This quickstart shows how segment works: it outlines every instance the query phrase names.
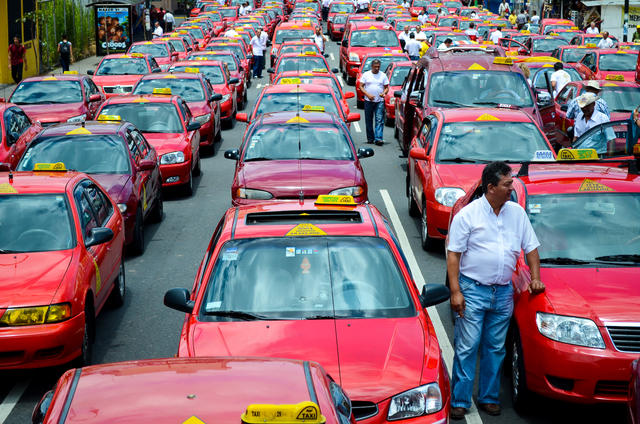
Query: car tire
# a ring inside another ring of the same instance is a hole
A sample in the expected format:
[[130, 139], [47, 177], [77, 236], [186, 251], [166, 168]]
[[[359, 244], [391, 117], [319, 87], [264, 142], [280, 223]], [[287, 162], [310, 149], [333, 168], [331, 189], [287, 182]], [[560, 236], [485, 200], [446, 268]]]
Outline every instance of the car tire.
[[359, 109], [363, 109], [364, 107], [364, 100], [357, 100], [357, 108]]
[[125, 260], [121, 259], [118, 276], [114, 282], [114, 286], [109, 299], [110, 305], [115, 308], [119, 307], [123, 305], [126, 293], [126, 287], [125, 268], [124, 261]]
[[199, 154], [198, 152], [196, 163], [193, 170], [193, 175], [198, 176], [202, 175], [201, 174], [201, 159]]
[[134, 255], [142, 255], [144, 252], [144, 226], [142, 210], [138, 207], [136, 214], [134, 229], [133, 233], [133, 239], [129, 247], [130, 252]]
[[77, 368], [86, 366], [91, 364], [93, 349], [93, 344], [95, 340], [95, 316], [93, 307], [88, 298], [85, 302], [84, 318], [85, 316], [84, 328], [80, 355], [73, 362], [73, 366]]
[[417, 217], [420, 216], [420, 212], [411, 192], [409, 179], [407, 177], [407, 185], [406, 192], [408, 199], [408, 210], [409, 216], [413, 217]]
[[512, 330], [510, 360], [511, 358], [511, 395], [514, 408], [518, 411], [525, 411], [530, 403], [531, 394], [527, 387], [526, 382], [524, 363], [521, 340], [519, 334], [519, 330], [514, 326]]
[[151, 222], [158, 223], [162, 221], [163, 217], [163, 192], [161, 187], [158, 191], [155, 205], [150, 215]]
[[420, 230], [421, 236], [421, 243], [423, 250], [428, 251], [432, 251], [435, 240], [428, 235], [428, 229], [427, 210], [426, 203], [423, 203], [423, 208], [421, 216]]
[[189, 181], [183, 185], [183, 193], [188, 197], [192, 196], [194, 191], [193, 186], [193, 173], [194, 172], [190, 171], [189, 176]]

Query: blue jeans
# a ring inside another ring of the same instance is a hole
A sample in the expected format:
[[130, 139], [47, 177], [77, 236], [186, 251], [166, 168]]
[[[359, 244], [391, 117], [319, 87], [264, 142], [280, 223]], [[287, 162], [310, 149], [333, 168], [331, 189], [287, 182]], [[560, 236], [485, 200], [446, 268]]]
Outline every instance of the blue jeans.
[[[364, 108], [366, 132], [367, 141], [370, 143], [376, 141], [383, 141], [384, 115], [385, 108], [384, 107], [384, 101], [378, 102], [373, 102], [366, 100], [364, 102]], [[375, 120], [375, 129], [374, 126], [374, 118]]]
[[475, 375], [477, 354], [480, 350], [480, 361], [478, 403], [490, 403], [499, 404], [501, 372], [506, 350], [505, 342], [510, 320], [513, 310], [513, 288], [511, 283], [504, 285], [483, 285], [478, 282], [460, 274], [459, 283], [465, 302], [464, 318], [456, 316], [454, 330], [454, 347], [455, 353], [452, 372], [452, 395], [451, 406], [467, 408], [471, 407], [471, 401]]
[[253, 73], [253, 77], [262, 77], [262, 72], [264, 61], [264, 56], [254, 55]]

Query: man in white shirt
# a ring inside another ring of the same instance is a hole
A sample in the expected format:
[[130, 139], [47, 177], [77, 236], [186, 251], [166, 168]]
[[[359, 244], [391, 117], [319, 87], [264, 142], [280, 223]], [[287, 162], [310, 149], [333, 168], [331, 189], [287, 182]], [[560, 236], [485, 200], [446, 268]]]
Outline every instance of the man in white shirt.
[[499, 43], [499, 39], [503, 37], [503, 35], [499, 27], [495, 27], [495, 29], [490, 35], [490, 41], [497, 45]]
[[592, 21], [586, 31], [587, 34], [599, 34], [599, 31], [594, 21]]
[[250, 44], [252, 48], [253, 57], [254, 61], [253, 68], [253, 77], [258, 79], [262, 78], [262, 72], [264, 61], [264, 51], [262, 42], [260, 37], [262, 32], [260, 28], [257, 28], [255, 36], [250, 40]]
[[471, 404], [478, 350], [480, 350], [480, 372], [478, 398], [478, 407], [491, 415], [500, 415], [499, 399], [501, 370], [506, 350], [505, 343], [513, 308], [513, 289], [511, 278], [521, 251], [524, 251], [530, 271], [531, 279], [528, 289], [531, 294], [542, 293], [545, 288], [540, 279], [540, 260], [537, 248], [539, 243], [524, 208], [510, 200], [513, 187], [512, 168], [504, 162], [493, 162], [484, 167], [482, 174], [482, 188], [484, 195], [463, 208], [454, 216], [450, 226], [447, 250], [447, 272], [451, 294], [451, 307], [457, 314], [454, 325], [454, 346], [455, 352], [451, 376], [452, 392], [450, 418], [463, 419]]
[[[360, 88], [364, 95], [364, 109], [366, 130], [367, 142], [379, 145], [383, 145], [384, 111], [384, 98], [389, 89], [389, 79], [385, 73], [380, 72], [381, 63], [379, 59], [372, 60], [371, 70], [364, 72], [359, 82]], [[374, 119], [375, 121], [375, 129], [374, 126]]]
[[540, 16], [538, 16], [536, 11], [534, 10], [530, 19], [531, 23], [532, 24], [536, 25], [539, 24], [540, 20]]
[[398, 40], [404, 41], [404, 45], [406, 46], [406, 44], [409, 40], [409, 35], [410, 26], [405, 26], [403, 32], [400, 33], [398, 37], [400, 39]]
[[164, 15], [163, 19], [165, 23], [166, 31], [166, 32], [170, 32], [173, 31], [173, 28], [175, 24], [175, 19], [174, 15], [167, 10]]
[[370, 1], [368, 0], [357, 0], [358, 10], [358, 12], [368, 12]]
[[266, 54], [268, 46], [269, 41], [268, 40], [268, 35], [266, 31], [260, 31], [259, 36], [259, 38], [261, 42], [263, 50], [262, 70], [264, 70], [265, 66], [266, 58]]
[[452, 46], [453, 42], [450, 38], [446, 38], [444, 42], [440, 44], [437, 48], [438, 51], [445, 51], [449, 49]]
[[248, 1], [245, 1], [244, 3], [244, 7], [245, 15], [250, 14], [252, 11], [252, 7]]
[[321, 29], [321, 27], [316, 27], [315, 31], [314, 40], [320, 51], [320, 52], [324, 54], [324, 46], [326, 41], [327, 41], [326, 37], [322, 34]]
[[571, 77], [568, 72], [564, 71], [562, 62], [556, 62], [554, 65], [554, 71], [551, 75], [550, 79], [553, 91], [553, 98], [555, 98], [565, 85], [571, 81]]
[[609, 33], [605, 30], [602, 34], [602, 38], [598, 44], [597, 47], [600, 49], [608, 49], [613, 48], [614, 44], [614, 41], [609, 37]]
[[425, 25], [428, 22], [429, 18], [429, 17], [426, 11], [426, 8], [423, 8], [418, 17], [418, 19], [421, 24], [421, 25]]
[[[574, 138], [573, 142], [575, 143], [579, 137], [586, 133], [590, 129], [600, 124], [605, 123], [610, 121], [609, 117], [595, 108], [596, 104], [597, 96], [593, 93], [588, 92], [578, 97], [577, 102], [581, 111], [576, 118], [574, 122]], [[610, 128], [609, 131], [605, 131], [598, 136], [590, 137], [578, 144], [574, 144], [572, 148], [593, 148], [601, 155], [606, 153], [609, 140], [615, 139], [615, 134]]]
[[404, 0], [402, 4], [400, 5], [404, 8], [408, 9], [410, 7], [410, 3], [406, 0]]
[[447, 11], [446, 13], [442, 8], [438, 8], [438, 15], [441, 16], [445, 16], [447, 15]]
[[473, 22], [471, 22], [468, 27], [466, 31], [465, 29], [465, 34], [467, 34], [472, 41], [476, 41], [478, 36], [478, 32], [475, 28], [475, 23]]
[[332, 0], [322, 0], [322, 20], [326, 22], [328, 18], [328, 14], [329, 10]]
[[224, 37], [232, 38], [233, 37], [237, 37], [239, 34], [235, 29], [234, 27], [230, 27], [224, 34]]
[[509, 5], [506, 0], [502, 0], [502, 1], [499, 6], [498, 13], [500, 17], [502, 17], [509, 14], [510, 13], [510, 9]]
[[159, 38], [162, 37], [163, 33], [163, 30], [158, 21], [156, 21], [154, 25], [155, 25], [153, 33], [153, 39]]
[[411, 60], [419, 60], [420, 56], [421, 43], [415, 39], [415, 33], [410, 33], [409, 37], [409, 41], [405, 44], [405, 49]]

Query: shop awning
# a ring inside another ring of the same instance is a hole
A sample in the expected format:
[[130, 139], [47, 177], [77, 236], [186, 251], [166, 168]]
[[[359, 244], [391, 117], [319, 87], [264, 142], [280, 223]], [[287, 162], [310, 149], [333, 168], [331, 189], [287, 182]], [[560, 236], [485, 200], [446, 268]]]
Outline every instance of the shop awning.
[[[582, 1], [583, 4], [588, 7], [603, 6], [619, 6], [624, 7], [624, 0], [588, 0], [586, 1]], [[630, 1], [630, 5], [635, 6], [640, 6], [640, 1]]]

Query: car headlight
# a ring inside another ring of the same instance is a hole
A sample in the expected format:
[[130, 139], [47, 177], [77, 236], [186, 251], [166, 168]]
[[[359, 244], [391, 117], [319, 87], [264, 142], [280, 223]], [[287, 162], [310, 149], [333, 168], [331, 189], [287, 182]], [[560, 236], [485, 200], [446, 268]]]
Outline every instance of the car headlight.
[[60, 322], [68, 319], [71, 315], [71, 306], [67, 303], [61, 303], [47, 306], [43, 306], [16, 308], [10, 308], [6, 310], [0, 319], [0, 323], [10, 326], [16, 326], [31, 325]]
[[210, 115], [208, 114], [203, 114], [205, 115], [196, 116], [192, 119], [198, 123], [202, 125], [206, 124], [210, 119]]
[[360, 59], [357, 53], [350, 53], [349, 56], [349, 61], [354, 62], [360, 62]]
[[176, 152], [172, 152], [164, 154], [161, 157], [160, 164], [173, 164], [182, 163], [185, 161], [185, 157], [183, 152], [177, 151]]
[[121, 213], [125, 213], [127, 210], [127, 205], [123, 203], [118, 203], [117, 206]]
[[595, 348], [605, 349], [605, 345], [601, 334], [595, 322], [590, 319], [537, 312], [536, 317], [536, 322], [538, 329], [542, 335], [556, 341], [569, 344]]
[[229, 100], [231, 96], [228, 94], [226, 94], [222, 96], [221, 102], [223, 102], [223, 103]]
[[391, 400], [387, 420], [397, 420], [411, 418], [434, 413], [440, 411], [443, 405], [441, 392], [438, 383], [431, 383], [407, 391], [394, 396]]
[[67, 120], [66, 122], [69, 123], [80, 123], [85, 121], [87, 116], [86, 114], [82, 114], [82, 115], [75, 116], [68, 119]]
[[442, 187], [435, 190], [435, 198], [437, 202], [443, 205], [448, 207], [452, 207], [458, 199], [465, 195], [465, 191], [460, 188], [452, 187]]
[[389, 104], [393, 106], [394, 105], [395, 105], [396, 98], [394, 97], [390, 97]]
[[273, 195], [266, 191], [254, 189], [242, 188], [238, 188], [236, 193], [237, 197], [245, 199], [264, 200], [272, 199]]
[[347, 187], [334, 190], [329, 193], [329, 195], [344, 195], [356, 197], [362, 195], [364, 192], [364, 188], [361, 186], [350, 186], [352, 187]]

